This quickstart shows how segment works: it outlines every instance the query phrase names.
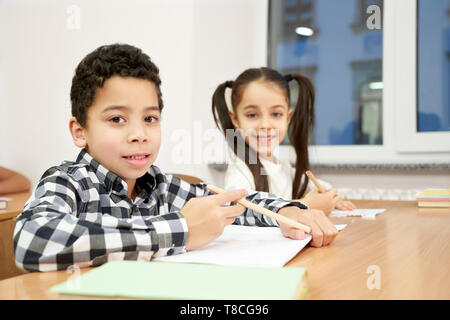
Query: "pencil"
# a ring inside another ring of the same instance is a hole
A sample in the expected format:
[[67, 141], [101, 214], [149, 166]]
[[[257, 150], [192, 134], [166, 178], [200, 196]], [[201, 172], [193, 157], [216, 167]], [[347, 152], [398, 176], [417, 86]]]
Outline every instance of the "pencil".
[[[262, 214], [270, 217], [281, 223], [288, 225], [295, 228], [300, 229], [310, 234], [311, 229], [310, 227], [302, 224], [279, 214], [277, 214], [265, 208], [245, 199], [241, 199], [237, 201], [237, 202], [245, 207], [253, 210]], [[207, 185], [206, 189], [218, 194], [226, 191], [222, 189], [213, 185]]]
[[321, 193], [326, 192], [326, 190], [319, 182], [315, 177], [312, 172], [308, 170], [305, 173], [312, 181], [315, 185], [319, 191]]

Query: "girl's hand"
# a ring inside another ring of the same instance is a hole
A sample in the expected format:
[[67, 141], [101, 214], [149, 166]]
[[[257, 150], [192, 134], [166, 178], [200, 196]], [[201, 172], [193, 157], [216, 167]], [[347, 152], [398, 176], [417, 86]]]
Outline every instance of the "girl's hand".
[[336, 206], [336, 205], [341, 199], [337, 193], [337, 189], [335, 188], [330, 189], [325, 192], [321, 193], [315, 188], [308, 193], [307, 193], [305, 197], [301, 199], [293, 201], [299, 201], [307, 205], [312, 209], [317, 209], [323, 211], [328, 216]]
[[336, 204], [335, 208], [339, 210], [352, 210], [356, 209], [356, 205], [351, 202], [347, 200], [341, 199]]

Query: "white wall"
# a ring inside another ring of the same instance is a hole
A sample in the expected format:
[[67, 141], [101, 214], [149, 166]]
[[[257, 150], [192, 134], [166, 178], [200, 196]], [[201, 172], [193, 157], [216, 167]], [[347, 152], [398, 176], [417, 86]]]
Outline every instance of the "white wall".
[[[68, 121], [70, 117], [70, 86], [75, 67], [84, 56], [100, 45], [117, 42], [124, 42], [138, 46], [151, 57], [161, 70], [162, 88], [165, 105], [163, 131], [163, 141], [169, 141], [169, 133], [175, 128], [186, 126], [190, 129], [192, 99], [193, 1], [185, 0], [117, 1], [76, 1], [80, 11], [80, 29], [69, 29], [67, 24], [74, 15], [66, 13], [73, 1], [0, 1], [0, 76], [1, 136], [0, 143], [1, 151], [0, 164], [23, 173], [35, 183], [47, 168], [64, 160], [73, 160], [79, 151], [73, 144], [68, 128]], [[162, 147], [158, 162], [163, 168], [172, 169], [169, 153], [170, 144]]]

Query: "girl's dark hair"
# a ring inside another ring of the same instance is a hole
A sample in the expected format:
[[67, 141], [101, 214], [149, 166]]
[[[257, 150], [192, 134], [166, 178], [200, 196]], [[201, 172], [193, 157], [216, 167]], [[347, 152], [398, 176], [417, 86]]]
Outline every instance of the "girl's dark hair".
[[[229, 115], [229, 110], [225, 98], [225, 89], [228, 87], [232, 89], [231, 98], [233, 112], [242, 99], [243, 93], [248, 84], [254, 81], [261, 81], [270, 82], [280, 88], [285, 95], [288, 101], [290, 101], [290, 90], [288, 82], [294, 79], [297, 83], [299, 92], [296, 105], [291, 118], [289, 131], [288, 132], [289, 139], [296, 152], [296, 171], [293, 183], [292, 194], [292, 199], [297, 199], [302, 198], [308, 186], [309, 178], [305, 175], [305, 171], [309, 169], [309, 163], [308, 144], [310, 132], [314, 124], [314, 106], [315, 94], [313, 85], [309, 79], [299, 74], [295, 74], [283, 76], [277, 71], [273, 69], [264, 67], [248, 69], [241, 73], [235, 81], [227, 81], [219, 85], [215, 91], [212, 98], [212, 110], [215, 122], [218, 128], [227, 136], [227, 130], [236, 130]], [[245, 153], [237, 152], [239, 142], [234, 139], [230, 143], [234, 153], [246, 163], [254, 177], [256, 190], [269, 192], [267, 175], [261, 174], [263, 166], [258, 157], [256, 157], [256, 163], [252, 163], [248, 160], [256, 153], [245, 141]], [[240, 135], [236, 135], [236, 139], [243, 139]]]
[[124, 44], [103, 45], [90, 53], [81, 61], [77, 67], [73, 78], [70, 96], [72, 108], [72, 114], [82, 126], [86, 126], [87, 115], [87, 111], [94, 101], [97, 89], [103, 87], [106, 80], [116, 75], [124, 77], [131, 77], [149, 80], [155, 84], [160, 112], [163, 108], [162, 96], [160, 88], [161, 82], [159, 75], [159, 69], [151, 60], [149, 56], [144, 53], [140, 49], [130, 45]]

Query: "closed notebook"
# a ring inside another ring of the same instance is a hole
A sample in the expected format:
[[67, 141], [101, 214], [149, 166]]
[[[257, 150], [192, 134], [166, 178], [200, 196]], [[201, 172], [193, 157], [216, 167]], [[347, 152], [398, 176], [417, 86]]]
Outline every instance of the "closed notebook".
[[109, 297], [145, 298], [154, 299], [171, 299], [250, 300], [276, 300], [301, 299], [305, 297], [307, 290], [306, 268], [284, 267], [244, 267], [177, 263], [155, 262], [117, 261], [107, 263], [84, 274], [75, 279], [71, 279], [50, 289], [51, 291], [63, 294], [86, 295]]

